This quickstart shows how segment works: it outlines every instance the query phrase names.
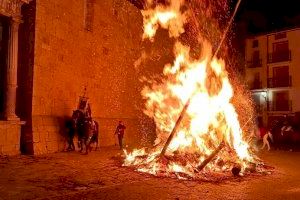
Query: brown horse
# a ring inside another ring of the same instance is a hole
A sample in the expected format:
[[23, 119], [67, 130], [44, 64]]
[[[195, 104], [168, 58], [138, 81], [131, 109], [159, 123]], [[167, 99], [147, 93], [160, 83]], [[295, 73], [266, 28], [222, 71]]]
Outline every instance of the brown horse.
[[98, 146], [99, 127], [99, 126], [98, 122], [97, 122], [91, 118], [87, 118], [85, 122], [85, 130], [84, 134], [85, 134], [84, 140], [85, 138], [84, 143], [86, 147], [86, 154], [88, 153], [88, 149], [90, 152], [92, 149], [91, 144], [95, 143], [96, 145], [95, 150], [97, 150]]
[[80, 148], [80, 152], [84, 152], [83, 151], [85, 147], [85, 154], [88, 154], [88, 151], [92, 151], [91, 144], [96, 143], [96, 151], [98, 147], [99, 125], [96, 121], [91, 118], [87, 118], [82, 111], [78, 110], [74, 110], [76, 111], [73, 111], [72, 120], [73, 123], [75, 128], [75, 132], [77, 133], [78, 137], [78, 147]]

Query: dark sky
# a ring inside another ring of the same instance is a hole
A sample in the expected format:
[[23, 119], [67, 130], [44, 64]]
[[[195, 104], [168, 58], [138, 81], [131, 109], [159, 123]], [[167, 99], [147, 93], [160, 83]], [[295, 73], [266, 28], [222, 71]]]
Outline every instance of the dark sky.
[[[300, 25], [300, 0], [242, 0], [236, 20], [237, 25], [245, 26], [248, 34], [253, 34], [263, 32], [271, 31], [288, 27], [294, 27]], [[234, 5], [238, 0], [233, 0], [232, 4]]]
[[[241, 33], [246, 34], [254, 34], [262, 32], [267, 32], [284, 28], [289, 27], [294, 27], [300, 25], [300, 0], [242, 0], [242, 2], [235, 20], [237, 27]], [[133, 3], [139, 8], [143, 8], [143, 0], [127, 0]], [[238, 0], [227, 0], [231, 2], [233, 8]], [[155, 0], [159, 2], [166, 0]], [[214, 0], [207, 0], [210, 1], [216, 1]]]

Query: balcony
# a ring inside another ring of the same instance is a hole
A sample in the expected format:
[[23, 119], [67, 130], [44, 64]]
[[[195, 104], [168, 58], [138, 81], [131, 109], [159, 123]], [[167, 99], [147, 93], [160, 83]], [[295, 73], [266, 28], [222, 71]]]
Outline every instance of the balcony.
[[286, 100], [282, 100], [280, 101], [269, 101], [267, 104], [268, 111], [292, 111], [292, 101]]
[[291, 59], [291, 51], [289, 50], [285, 50], [287, 51], [281, 51], [270, 53], [268, 55], [268, 63], [274, 63], [279, 62], [290, 61]]
[[251, 61], [247, 61], [247, 67], [249, 68], [253, 68], [262, 67], [262, 60], [260, 59], [254, 59]]
[[250, 85], [249, 89], [251, 90], [262, 89], [262, 82], [260, 81], [255, 81], [257, 80], [253, 81]]
[[268, 88], [284, 87], [288, 87], [292, 86], [292, 81], [291, 76], [287, 76], [285, 77], [278, 77], [268, 78]]

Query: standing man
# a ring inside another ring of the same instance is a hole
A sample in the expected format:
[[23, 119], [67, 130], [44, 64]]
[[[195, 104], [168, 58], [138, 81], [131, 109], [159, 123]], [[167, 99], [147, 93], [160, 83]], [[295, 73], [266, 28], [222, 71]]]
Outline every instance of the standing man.
[[123, 121], [119, 121], [119, 123], [116, 129], [115, 134], [116, 135], [117, 133], [119, 143], [120, 149], [123, 149], [122, 142], [124, 134], [124, 132], [126, 128], [126, 126], [121, 122]]

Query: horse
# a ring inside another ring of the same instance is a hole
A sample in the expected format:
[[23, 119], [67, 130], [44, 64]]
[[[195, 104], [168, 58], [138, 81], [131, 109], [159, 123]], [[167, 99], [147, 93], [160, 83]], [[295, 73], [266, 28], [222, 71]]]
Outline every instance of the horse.
[[[90, 117], [86, 117], [84, 113], [83, 112], [79, 110], [74, 110], [72, 116], [72, 123], [75, 128], [75, 132], [77, 133], [78, 137], [78, 147], [80, 148], [80, 152], [82, 152], [85, 146], [85, 154], [88, 154], [88, 150], [90, 151], [92, 150], [91, 145], [92, 143], [96, 143], [96, 151], [98, 147], [98, 146], [99, 124], [97, 122]], [[72, 141], [74, 137], [75, 136], [73, 136]]]
[[98, 122], [94, 120], [91, 118], [86, 118], [84, 127], [85, 131], [84, 143], [86, 147], [86, 154], [87, 154], [89, 149], [90, 153], [92, 149], [91, 144], [95, 143], [96, 145], [95, 150], [99, 149], [98, 148], [98, 142], [99, 130], [99, 126]]
[[72, 116], [72, 121], [73, 125], [75, 128], [75, 133], [77, 133], [78, 137], [78, 148], [80, 148], [81, 153], [83, 150], [83, 143], [85, 128], [85, 116], [83, 112], [79, 110], [74, 110]]

